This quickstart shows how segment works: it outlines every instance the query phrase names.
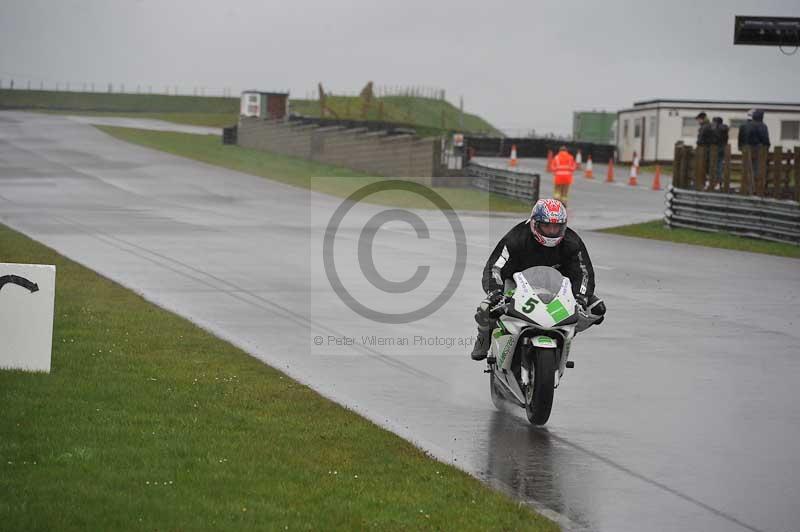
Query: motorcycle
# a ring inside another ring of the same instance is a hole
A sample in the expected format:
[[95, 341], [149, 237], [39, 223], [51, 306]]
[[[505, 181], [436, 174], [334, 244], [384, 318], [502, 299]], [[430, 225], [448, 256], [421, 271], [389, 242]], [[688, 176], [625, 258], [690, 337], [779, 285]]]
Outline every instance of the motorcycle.
[[489, 311], [497, 318], [497, 326], [492, 332], [490, 352], [487, 358], [491, 397], [496, 407], [502, 410], [505, 400], [525, 409], [528, 420], [534, 425], [544, 425], [550, 417], [555, 390], [559, 385], [566, 369], [575, 367], [569, 359], [570, 347], [576, 333], [585, 330], [600, 318], [584, 310], [574, 299], [570, 280], [552, 267], [536, 266], [514, 274], [512, 280], [506, 280], [505, 298]]

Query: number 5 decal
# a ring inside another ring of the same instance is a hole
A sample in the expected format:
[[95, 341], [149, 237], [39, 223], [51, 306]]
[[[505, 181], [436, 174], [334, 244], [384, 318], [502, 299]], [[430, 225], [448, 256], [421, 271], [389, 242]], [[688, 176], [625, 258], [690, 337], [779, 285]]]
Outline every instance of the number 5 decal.
[[531, 296], [524, 304], [522, 308], [522, 311], [527, 314], [528, 314], [533, 311], [534, 307], [535, 307], [536, 301]]

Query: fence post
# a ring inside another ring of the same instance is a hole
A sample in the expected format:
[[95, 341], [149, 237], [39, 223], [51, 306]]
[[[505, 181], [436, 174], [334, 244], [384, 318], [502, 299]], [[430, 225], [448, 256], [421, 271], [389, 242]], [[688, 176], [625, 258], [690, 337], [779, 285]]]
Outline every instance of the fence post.
[[683, 154], [683, 145], [681, 141], [676, 142], [674, 147], [673, 166], [673, 185], [677, 188], [681, 188], [682, 178], [680, 170], [682, 162]]
[[680, 188], [689, 188], [689, 170], [691, 167], [691, 162], [693, 156], [693, 152], [690, 146], [683, 145], [681, 148], [681, 152], [680, 184]]
[[730, 144], [726, 144], [725, 148], [723, 166], [723, 182], [721, 186], [723, 193], [730, 193], [730, 177], [731, 155], [731, 149]]
[[764, 197], [766, 190], [766, 178], [768, 163], [768, 147], [763, 145], [756, 148], [758, 156], [758, 162], [756, 178], [756, 187], [755, 194], [760, 197]]
[[800, 202], [800, 146], [796, 146], [794, 149], [793, 160], [790, 164], [791, 164], [791, 171], [793, 175], [794, 188], [794, 192], [791, 196], [795, 201]]
[[707, 158], [708, 164], [708, 190], [713, 191], [718, 179], [717, 172], [718, 154], [717, 145], [705, 146], [708, 154]]
[[780, 198], [782, 194], [783, 170], [782, 160], [783, 156], [782, 146], [775, 146], [771, 159], [772, 159], [771, 170], [768, 166], [767, 176], [768, 174], [765, 190], [765, 194], [771, 197]]
[[739, 192], [743, 195], [748, 195], [753, 183], [753, 181], [752, 148], [748, 145], [741, 146], [742, 162], [742, 174]]
[[695, 190], [701, 191], [704, 187], [705, 183], [707, 156], [707, 146], [703, 145], [698, 145], [695, 150], [694, 173], [694, 180]]
[[688, 189], [690, 185], [690, 180], [689, 173], [693, 166], [694, 149], [690, 146], [683, 146], [683, 155], [681, 161], [681, 182], [682, 188]]
[[792, 200], [794, 197], [792, 185], [792, 177], [794, 154], [791, 149], [787, 149], [787, 151], [783, 153], [782, 161], [781, 184], [781, 197], [783, 198]]

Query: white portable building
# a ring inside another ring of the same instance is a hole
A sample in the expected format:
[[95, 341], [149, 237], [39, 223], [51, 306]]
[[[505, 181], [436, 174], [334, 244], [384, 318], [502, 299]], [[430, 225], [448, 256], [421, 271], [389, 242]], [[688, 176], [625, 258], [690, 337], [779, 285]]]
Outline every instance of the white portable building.
[[800, 103], [776, 103], [744, 101], [678, 100], [655, 99], [633, 103], [633, 107], [617, 112], [616, 135], [617, 157], [621, 162], [632, 162], [634, 152], [640, 155], [642, 162], [669, 162], [673, 159], [675, 142], [682, 141], [688, 145], [695, 145], [698, 128], [695, 116], [702, 111], [706, 112], [709, 120], [718, 115], [729, 127], [729, 137], [732, 153], [738, 153], [737, 140], [740, 125], [746, 121], [746, 112], [751, 109], [760, 109], [764, 111], [764, 122], [768, 127], [772, 146], [782, 146], [786, 151], [800, 145]]

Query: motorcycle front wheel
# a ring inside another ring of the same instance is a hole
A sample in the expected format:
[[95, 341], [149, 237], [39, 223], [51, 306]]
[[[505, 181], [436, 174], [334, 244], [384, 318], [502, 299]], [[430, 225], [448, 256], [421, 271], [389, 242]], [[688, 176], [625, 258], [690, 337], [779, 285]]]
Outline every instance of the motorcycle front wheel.
[[495, 406], [498, 410], [503, 410], [505, 400], [502, 394], [498, 388], [498, 386], [494, 372], [489, 374], [490, 386], [490, 393], [492, 401]]
[[532, 384], [526, 389], [526, 412], [529, 422], [535, 425], [543, 425], [548, 421], [553, 404], [555, 380], [555, 349], [535, 349], [533, 354], [534, 370], [534, 376]]

